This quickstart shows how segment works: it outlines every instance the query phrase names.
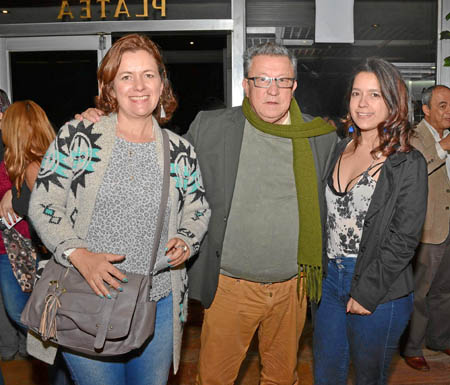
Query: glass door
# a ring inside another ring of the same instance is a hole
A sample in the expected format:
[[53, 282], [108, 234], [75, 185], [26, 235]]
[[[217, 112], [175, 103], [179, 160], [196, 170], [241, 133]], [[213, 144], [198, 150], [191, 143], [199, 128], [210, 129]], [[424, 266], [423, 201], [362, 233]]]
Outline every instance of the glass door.
[[102, 34], [89, 36], [62, 36], [15, 38], [5, 38], [3, 44], [3, 53], [0, 60], [0, 68], [5, 68], [7, 76], [6, 83], [6, 89], [12, 101], [31, 99], [40, 105], [46, 112], [56, 130], [67, 121], [73, 118], [74, 114], [94, 105], [94, 98], [97, 94], [97, 88], [96, 71], [99, 63], [111, 45], [111, 36]]

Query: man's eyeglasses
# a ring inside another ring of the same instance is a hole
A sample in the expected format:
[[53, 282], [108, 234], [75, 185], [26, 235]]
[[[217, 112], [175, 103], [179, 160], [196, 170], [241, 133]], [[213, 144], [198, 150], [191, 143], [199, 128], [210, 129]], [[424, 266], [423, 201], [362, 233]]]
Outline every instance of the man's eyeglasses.
[[275, 82], [278, 88], [292, 88], [294, 84], [295, 78], [289, 78], [283, 77], [279, 78], [269, 77], [249, 77], [248, 80], [253, 80], [255, 87], [262, 88], [269, 88], [271, 85], [273, 80], [275, 80]]

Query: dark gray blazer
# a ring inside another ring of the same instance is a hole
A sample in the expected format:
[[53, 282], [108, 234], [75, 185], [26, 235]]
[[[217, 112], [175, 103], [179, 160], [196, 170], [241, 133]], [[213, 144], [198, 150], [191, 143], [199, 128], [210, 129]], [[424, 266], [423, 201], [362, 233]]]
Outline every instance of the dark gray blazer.
[[[228, 109], [199, 112], [185, 137], [194, 145], [201, 169], [207, 199], [212, 211], [207, 235], [203, 241], [199, 254], [190, 261], [188, 266], [189, 282], [189, 296], [202, 302], [203, 306], [207, 308], [211, 305], [217, 288], [223, 242], [232, 200], [237, 173], [242, 142], [245, 119], [241, 106]], [[310, 142], [318, 175], [319, 197], [319, 203], [323, 202], [321, 183], [335, 145], [337, 141], [337, 136], [334, 132], [326, 135], [311, 138]], [[325, 209], [321, 206], [321, 215], [325, 218]], [[304, 119], [308, 121], [312, 118], [304, 115]]]

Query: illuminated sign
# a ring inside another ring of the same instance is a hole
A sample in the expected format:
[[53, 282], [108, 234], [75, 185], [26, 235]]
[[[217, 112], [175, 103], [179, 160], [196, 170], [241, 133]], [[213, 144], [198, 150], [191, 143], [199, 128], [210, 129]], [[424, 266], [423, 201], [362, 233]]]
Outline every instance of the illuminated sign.
[[[142, 0], [142, 13], [131, 15], [129, 11], [125, 0], [118, 0], [114, 13], [114, 18], [119, 18], [122, 14], [128, 18], [133, 16], [137, 18], [144, 18], [148, 17], [148, 4], [150, 0]], [[62, 0], [59, 13], [57, 19], [60, 20], [66, 17], [74, 20], [74, 15], [70, 8], [69, 1], [67, 0]], [[79, 0], [81, 7], [80, 19], [91, 19], [91, 0]], [[166, 0], [151, 0], [152, 7], [156, 10], [160, 10], [162, 18], [166, 16]], [[110, 0], [96, 0], [96, 3], [100, 3], [100, 17], [105, 20], [106, 17], [106, 3], [110, 4]]]

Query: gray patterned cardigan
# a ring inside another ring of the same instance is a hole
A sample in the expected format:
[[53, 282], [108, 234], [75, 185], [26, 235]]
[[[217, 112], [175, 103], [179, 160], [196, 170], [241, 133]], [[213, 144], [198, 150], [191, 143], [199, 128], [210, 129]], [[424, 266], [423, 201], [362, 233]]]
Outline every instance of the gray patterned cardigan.
[[[90, 248], [85, 240], [93, 212], [97, 193], [100, 187], [114, 147], [117, 115], [112, 113], [94, 124], [88, 121], [72, 121], [63, 126], [44, 157], [36, 183], [32, 193], [29, 210], [29, 216], [42, 241], [53, 254], [57, 262], [67, 266], [69, 263], [62, 253], [71, 248]], [[170, 145], [170, 193], [171, 209], [169, 223], [169, 239], [176, 236], [186, 242], [190, 249], [191, 256], [197, 253], [202, 239], [207, 230], [210, 214], [209, 206], [206, 200], [200, 171], [193, 147], [185, 140], [172, 132], [168, 132]], [[183, 327], [187, 314], [188, 289], [186, 269], [184, 265], [171, 270], [171, 277], [173, 301], [173, 358], [174, 372], [178, 370]], [[158, 160], [163, 170], [162, 132], [158, 124], [153, 118], [153, 125], [156, 136]]]

